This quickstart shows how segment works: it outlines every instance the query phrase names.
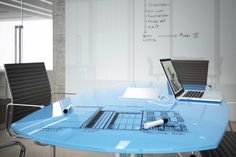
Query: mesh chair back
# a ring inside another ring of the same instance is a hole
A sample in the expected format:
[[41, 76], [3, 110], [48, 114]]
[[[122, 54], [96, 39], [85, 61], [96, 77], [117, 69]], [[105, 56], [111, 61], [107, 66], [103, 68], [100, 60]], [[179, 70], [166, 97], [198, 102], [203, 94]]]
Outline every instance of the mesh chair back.
[[176, 71], [178, 74], [178, 76], [182, 83], [187, 84], [201, 84], [206, 85], [207, 83], [208, 69], [209, 61], [207, 60], [172, 60], [173, 63], [175, 67]]
[[[45, 63], [21, 63], [19, 64], [5, 64], [5, 70], [12, 99], [12, 103], [21, 104], [26, 104], [43, 105], [47, 106], [51, 101], [51, 91], [49, 81], [46, 70], [44, 64]], [[12, 119], [12, 123], [19, 119], [33, 112], [39, 108], [25, 107], [21, 107], [15, 106], [11, 109], [13, 113]]]
[[223, 137], [221, 142], [216, 149], [200, 151], [201, 156], [204, 157], [235, 157], [236, 155], [236, 134], [235, 132], [231, 132], [227, 131]]

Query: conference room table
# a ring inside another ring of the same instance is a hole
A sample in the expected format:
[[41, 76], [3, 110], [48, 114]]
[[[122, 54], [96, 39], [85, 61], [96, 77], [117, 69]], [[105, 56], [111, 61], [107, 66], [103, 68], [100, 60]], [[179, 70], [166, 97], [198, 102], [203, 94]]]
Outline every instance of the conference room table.
[[[154, 154], [173, 153], [190, 152], [217, 148], [223, 136], [228, 123], [228, 106], [226, 100], [219, 103], [190, 101], [182, 101], [176, 100], [170, 91], [167, 84], [139, 83], [123, 83], [117, 84], [87, 92], [76, 96], [69, 97], [53, 103], [46, 107], [35, 112], [12, 124], [11, 127], [17, 134], [34, 141], [55, 146], [86, 151], [107, 152], [113, 153], [117, 156], [141, 156], [144, 154]], [[124, 93], [128, 87], [139, 88], [158, 89], [159, 95], [156, 99], [124, 98]], [[143, 127], [144, 123], [162, 119], [168, 119], [167, 123], [147, 129]], [[201, 89], [212, 90], [204, 86], [196, 85], [185, 85], [184, 87], [190, 89]], [[68, 108], [68, 112], [64, 112]]]

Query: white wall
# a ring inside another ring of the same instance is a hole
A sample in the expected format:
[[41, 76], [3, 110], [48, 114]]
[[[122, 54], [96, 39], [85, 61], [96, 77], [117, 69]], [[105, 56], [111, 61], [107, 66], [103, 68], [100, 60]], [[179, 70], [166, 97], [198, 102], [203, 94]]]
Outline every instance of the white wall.
[[105, 80], [105, 85], [110, 81], [120, 81], [129, 80], [132, 73], [130, 69], [130, 55], [132, 46], [131, 39], [131, 32], [132, 21], [130, 16], [129, 3], [127, 0], [117, 0], [113, 1], [103, 0], [94, 1], [72, 0], [68, 0], [66, 3], [66, 72], [67, 79], [66, 84], [66, 91], [74, 91], [78, 93], [84, 89], [89, 89], [95, 86], [100, 86]]
[[236, 1], [234, 0], [220, 0], [219, 17], [219, 53], [220, 57], [219, 64], [219, 84], [220, 88], [223, 92], [226, 99], [230, 102], [232, 102], [230, 105], [230, 119], [236, 121], [236, 69], [235, 71], [236, 63], [236, 30], [235, 32], [236, 24], [236, 11], [235, 9], [236, 5]]
[[215, 36], [216, 38], [215, 32], [216, 28], [215, 23], [215, 0], [178, 0], [173, 2], [173, 33], [179, 37], [173, 38], [173, 53], [172, 57], [176, 58], [185, 59], [205, 59], [209, 60], [209, 76], [215, 76], [215, 59], [216, 55], [215, 44]]

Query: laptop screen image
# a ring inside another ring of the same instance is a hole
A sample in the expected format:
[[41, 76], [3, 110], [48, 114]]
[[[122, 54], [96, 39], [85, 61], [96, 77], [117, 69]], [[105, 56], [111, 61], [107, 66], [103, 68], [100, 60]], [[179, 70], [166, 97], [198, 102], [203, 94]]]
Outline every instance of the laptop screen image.
[[178, 80], [178, 76], [171, 61], [171, 59], [161, 59], [160, 61], [165, 73], [169, 83], [175, 96], [180, 94], [177, 93], [182, 93], [184, 90], [182, 85], [179, 79]]

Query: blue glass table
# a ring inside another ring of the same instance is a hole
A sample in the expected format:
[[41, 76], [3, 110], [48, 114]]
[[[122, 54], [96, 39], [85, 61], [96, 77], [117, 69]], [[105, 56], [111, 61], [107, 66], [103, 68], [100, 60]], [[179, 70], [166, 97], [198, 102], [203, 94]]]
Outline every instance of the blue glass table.
[[[228, 107], [225, 101], [219, 103], [184, 101], [177, 101], [169, 91], [167, 85], [145, 84], [136, 84], [129, 83], [125, 84], [120, 84], [96, 90], [83, 94], [78, 97], [69, 97], [54, 103], [10, 125], [14, 131], [23, 137], [46, 144], [68, 148], [90, 151], [106, 152], [110, 152], [124, 156], [128, 154], [151, 154], [170, 153], [189, 152], [216, 148], [220, 142], [224, 134], [228, 121]], [[124, 99], [122, 96], [127, 87], [135, 87], [143, 87], [158, 88], [160, 92], [160, 97], [155, 100], [131, 99]], [[166, 118], [169, 120], [166, 124], [148, 129], [142, 128], [145, 122], [156, 120], [161, 118]], [[63, 113], [63, 109], [72, 104], [72, 106], [68, 113]], [[195, 89], [202, 87], [200, 86], [188, 86]]]

